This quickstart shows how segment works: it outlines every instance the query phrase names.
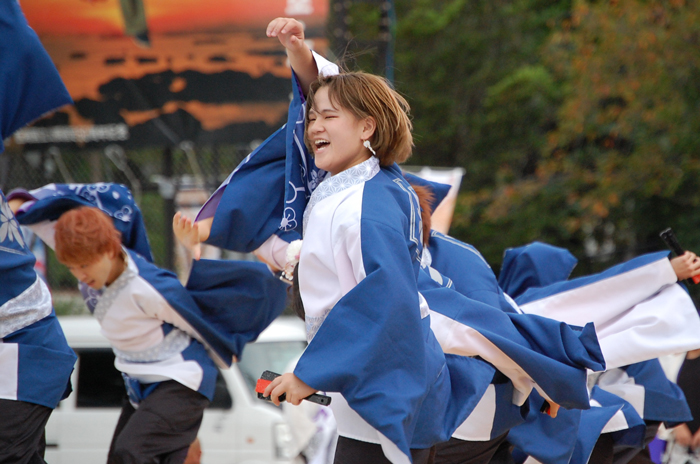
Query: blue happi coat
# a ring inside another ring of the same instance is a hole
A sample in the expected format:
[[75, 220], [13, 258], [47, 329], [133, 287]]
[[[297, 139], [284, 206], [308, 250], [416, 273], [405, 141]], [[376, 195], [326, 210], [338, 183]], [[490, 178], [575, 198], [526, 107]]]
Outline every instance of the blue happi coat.
[[[585, 368], [595, 371], [603, 370], [605, 366], [596, 338], [593, 325], [589, 324], [583, 328], [573, 327], [555, 320], [531, 315], [517, 314], [516, 308], [500, 288], [490, 267], [478, 251], [470, 245], [432, 230], [429, 245], [430, 260], [428, 270], [443, 287], [453, 287], [459, 295], [480, 303], [471, 319], [477, 324], [484, 323], [480, 332], [489, 334], [490, 339], [508, 354], [508, 343], [528, 349], [521, 354], [509, 353], [510, 358], [516, 359], [555, 402], [567, 408], [587, 408], [588, 395], [584, 386], [586, 382]], [[452, 314], [458, 306], [454, 304], [433, 304], [428, 296], [429, 291], [421, 289], [432, 308], [444, 308], [444, 314]], [[452, 299], [459, 298], [442, 291]], [[519, 356], [532, 356], [529, 361]], [[493, 311], [498, 308], [504, 311]]]
[[172, 307], [196, 330], [204, 344], [209, 348], [211, 357], [222, 367], [230, 367], [234, 356], [240, 358], [246, 343], [253, 341], [284, 310], [286, 299], [286, 285], [272, 275], [267, 267], [261, 263], [241, 261], [211, 260], [202, 259], [194, 262], [187, 284], [184, 288], [175, 274], [154, 265], [136, 254], [132, 253], [139, 270], [139, 275], [155, 288]]
[[[527, 246], [508, 250], [505, 255], [503, 269], [499, 280], [504, 287], [510, 289], [510, 285], [514, 285], [515, 300], [520, 304], [526, 304], [559, 293], [574, 289], [582, 289], [589, 285], [609, 279], [654, 262], [667, 259], [668, 252], [661, 252], [644, 255], [613, 267], [601, 273], [571, 280], [566, 280], [576, 263], [576, 259], [566, 250], [537, 242]], [[654, 359], [620, 367], [621, 371], [601, 374], [597, 383], [603, 389], [630, 400], [645, 420], [665, 421], [671, 424], [683, 422], [690, 413], [679, 387], [667, 379], [657, 359]]]
[[[430, 328], [430, 321], [418, 292], [417, 282], [420, 266], [422, 230], [417, 199], [397, 167], [380, 168], [376, 159], [371, 159], [323, 182], [313, 193], [305, 218], [308, 224], [297, 277], [305, 307], [310, 343], [296, 366], [295, 375], [315, 389], [340, 393], [351, 409], [387, 440], [381, 442], [387, 456], [393, 462], [402, 462], [393, 451], [398, 448], [406, 460], [411, 448], [426, 448], [437, 442], [447, 440], [456, 427], [467, 417], [476, 400], [473, 389], [453, 388], [453, 377], [442, 350]], [[471, 372], [481, 380], [473, 387], [483, 390], [493, 376], [493, 369], [464, 358], [453, 362], [476, 367]], [[329, 307], [325, 307], [325, 296], [317, 291], [319, 287], [339, 296]], [[332, 249], [338, 252], [337, 264], [331, 264]], [[330, 276], [327, 284], [317, 281], [324, 275]], [[345, 226], [359, 229], [355, 232], [346, 230]], [[338, 416], [339, 429], [345, 423]], [[391, 289], [391, 298], [386, 298], [387, 289]]]
[[[124, 185], [100, 183], [96, 184], [51, 184], [29, 192], [19, 190], [14, 194], [29, 199], [18, 211], [18, 220], [24, 225], [30, 226], [47, 221], [56, 221], [64, 211], [81, 206], [91, 206], [99, 208], [110, 216], [121, 235], [123, 245], [141, 257], [133, 261], [139, 263], [140, 274], [162, 293], [172, 305], [198, 332], [214, 358], [223, 366], [229, 366], [234, 356], [240, 357], [246, 343], [255, 339], [284, 309], [286, 302], [286, 286], [272, 275], [264, 264], [239, 261], [218, 261], [204, 260], [194, 261], [186, 290], [175, 275], [152, 264], [152, 257], [142, 214], [128, 189]], [[89, 310], [93, 311], [101, 293], [80, 283], [80, 288]]]
[[431, 230], [428, 250], [431, 258], [430, 267], [436, 270], [441, 274], [449, 278], [458, 292], [470, 298], [500, 309], [509, 313], [517, 312], [515, 306], [510, 303], [508, 298], [501, 289], [490, 266], [478, 250], [471, 245], [436, 231]]
[[0, 398], [28, 402], [53, 408], [70, 393], [70, 377], [76, 357], [68, 345], [53, 310], [51, 296], [46, 286], [33, 269], [35, 260], [29, 249], [2, 192], [0, 190], [0, 276], [2, 283], [0, 287]]
[[[508, 439], [525, 454], [529, 454], [544, 463], [558, 463], [583, 464], [587, 462], [600, 433], [611, 433], [617, 446], [642, 448], [645, 428], [644, 420], [665, 421], [671, 426], [691, 416], [684, 397], [678, 386], [667, 380], [656, 358], [607, 371], [598, 375], [591, 395], [593, 407], [581, 413], [579, 425], [567, 420], [567, 416], [553, 420], [557, 426], [549, 430], [542, 424], [547, 420], [540, 417], [532, 417], [528, 423], [513, 430]], [[577, 261], [567, 250], [536, 242], [528, 246], [507, 250], [499, 282], [512, 293], [518, 303], [525, 304], [572, 289], [580, 289], [665, 258], [668, 254], [664, 252], [643, 256], [614, 267], [602, 273], [570, 281], [566, 281]], [[562, 449], [569, 449], [560, 453], [551, 444], [555, 442], [562, 444]]]
[[[507, 313], [498, 308], [466, 297], [429, 277], [427, 272], [423, 272], [418, 286], [436, 317], [443, 316], [449, 319], [455, 337], [464, 336], [456, 327], [460, 325], [476, 330], [531, 377], [534, 381], [553, 401], [566, 408], [588, 409], [588, 393], [586, 385], [586, 368], [599, 372], [604, 369], [604, 363], [597, 342], [592, 323], [584, 328], [571, 327], [561, 322], [536, 316]], [[443, 348], [450, 353], [453, 345], [459, 349], [460, 340], [455, 340], [453, 344], [444, 341]], [[523, 402], [529, 390], [523, 393]]]

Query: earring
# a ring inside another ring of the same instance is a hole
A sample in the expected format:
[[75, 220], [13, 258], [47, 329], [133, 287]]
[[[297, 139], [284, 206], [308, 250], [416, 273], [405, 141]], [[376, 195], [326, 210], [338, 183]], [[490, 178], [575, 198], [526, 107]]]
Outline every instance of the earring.
[[370, 150], [375, 157], [376, 155], [376, 153], [374, 149], [372, 148], [369, 140], [365, 140], [363, 143], [363, 146]]

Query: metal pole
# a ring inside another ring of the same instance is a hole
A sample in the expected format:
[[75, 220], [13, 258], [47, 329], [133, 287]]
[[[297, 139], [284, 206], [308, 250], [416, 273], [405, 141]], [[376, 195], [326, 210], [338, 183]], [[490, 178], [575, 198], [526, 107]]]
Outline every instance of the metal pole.
[[353, 39], [348, 26], [350, 19], [348, 14], [348, 10], [352, 5], [352, 0], [332, 0], [331, 3], [330, 29], [331, 33], [331, 49], [342, 62], [346, 61], [349, 41]]
[[175, 199], [177, 188], [174, 176], [172, 147], [169, 146], [164, 148], [163, 157], [163, 182], [159, 183], [159, 189], [164, 205], [164, 219], [165, 229], [164, 234], [166, 242], [166, 249], [164, 265], [165, 268], [174, 271], [175, 269], [175, 240], [173, 231], [171, 226], [173, 217], [175, 214]]
[[102, 165], [101, 152], [98, 150], [92, 150], [89, 154], [90, 178], [90, 183], [96, 183], [104, 181], [104, 177], [102, 169]]
[[4, 154], [0, 154], [0, 190], [4, 191], [7, 189], [10, 169], [11, 163], [11, 156], [10, 152], [5, 152]]

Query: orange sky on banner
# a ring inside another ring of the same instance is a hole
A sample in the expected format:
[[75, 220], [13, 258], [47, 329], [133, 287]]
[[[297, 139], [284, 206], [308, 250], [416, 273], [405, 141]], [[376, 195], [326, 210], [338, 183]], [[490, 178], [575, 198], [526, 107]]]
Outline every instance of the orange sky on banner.
[[[323, 21], [328, 13], [328, 0], [158, 0], [144, 0], [149, 30], [154, 33], [164, 33], [214, 29], [228, 26], [247, 27], [259, 27], [277, 16], [288, 16], [289, 8], [299, 4], [311, 3], [313, 10], [312, 16], [298, 16], [299, 19], [308, 21], [317, 18]], [[84, 34], [121, 35], [123, 31], [123, 21], [120, 8], [119, 0], [21, 0], [20, 3], [28, 22], [38, 34], [80, 35]]]

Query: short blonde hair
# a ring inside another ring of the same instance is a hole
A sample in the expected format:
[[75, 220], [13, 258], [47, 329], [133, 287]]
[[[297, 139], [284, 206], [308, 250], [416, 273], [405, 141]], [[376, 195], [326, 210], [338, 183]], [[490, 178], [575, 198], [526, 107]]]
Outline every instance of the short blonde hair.
[[[311, 84], [307, 100], [306, 128], [309, 127], [309, 112], [314, 106], [314, 95], [321, 88], [327, 88], [330, 101], [335, 105], [347, 110], [358, 119], [374, 118], [377, 126], [370, 140], [371, 145], [382, 166], [389, 166], [395, 162], [400, 163], [405, 161], [411, 156], [413, 145], [412, 124], [408, 115], [410, 108], [406, 100], [392, 88], [384, 78], [363, 72], [348, 72], [330, 76], [321, 76]], [[305, 142], [310, 151], [313, 151], [306, 133]]]

